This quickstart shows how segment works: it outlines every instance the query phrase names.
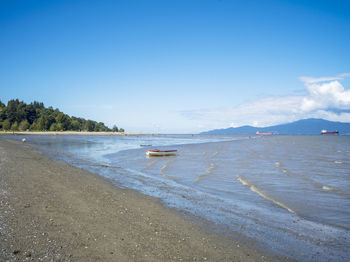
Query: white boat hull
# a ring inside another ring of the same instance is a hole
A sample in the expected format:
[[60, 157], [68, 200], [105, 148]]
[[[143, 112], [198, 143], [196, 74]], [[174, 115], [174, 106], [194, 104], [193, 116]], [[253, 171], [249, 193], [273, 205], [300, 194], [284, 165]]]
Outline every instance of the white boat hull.
[[157, 150], [149, 150], [147, 151], [146, 152], [147, 156], [175, 156], [177, 152], [177, 150], [169, 150], [165, 151]]

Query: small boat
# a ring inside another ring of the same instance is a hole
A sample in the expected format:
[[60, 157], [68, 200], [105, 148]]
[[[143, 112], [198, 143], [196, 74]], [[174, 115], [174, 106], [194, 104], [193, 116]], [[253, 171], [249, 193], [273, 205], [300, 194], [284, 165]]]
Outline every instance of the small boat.
[[339, 135], [339, 132], [337, 131], [332, 131], [322, 130], [321, 133], [321, 135]]
[[176, 155], [177, 151], [178, 150], [160, 150], [156, 149], [154, 150], [147, 150], [146, 152], [147, 156], [172, 156]]
[[266, 132], [262, 133], [258, 131], [257, 130], [256, 135], [273, 135], [273, 133], [271, 132]]

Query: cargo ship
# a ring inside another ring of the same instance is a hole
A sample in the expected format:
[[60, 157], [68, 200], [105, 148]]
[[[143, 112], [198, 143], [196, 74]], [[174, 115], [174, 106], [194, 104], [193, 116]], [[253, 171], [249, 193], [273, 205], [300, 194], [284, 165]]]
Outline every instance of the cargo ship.
[[321, 133], [321, 135], [339, 135], [339, 132], [337, 131], [332, 131], [322, 130]]

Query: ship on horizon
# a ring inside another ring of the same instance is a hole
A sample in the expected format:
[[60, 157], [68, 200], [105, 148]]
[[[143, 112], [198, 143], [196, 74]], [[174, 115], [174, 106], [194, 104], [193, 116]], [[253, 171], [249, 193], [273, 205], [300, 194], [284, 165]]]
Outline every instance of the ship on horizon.
[[339, 135], [339, 132], [337, 131], [332, 131], [322, 130], [321, 133], [321, 135]]
[[258, 131], [257, 130], [256, 135], [273, 135], [273, 133], [271, 132], [260, 132]]

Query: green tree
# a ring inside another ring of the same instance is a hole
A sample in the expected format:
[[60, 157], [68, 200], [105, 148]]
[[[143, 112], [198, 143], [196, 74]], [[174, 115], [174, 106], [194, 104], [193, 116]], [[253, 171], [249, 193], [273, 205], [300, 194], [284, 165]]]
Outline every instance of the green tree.
[[89, 131], [94, 131], [95, 125], [94, 121], [90, 120], [87, 120], [84, 125], [84, 128], [83, 129], [88, 131], [91, 132]]
[[95, 123], [94, 131], [97, 132], [103, 132], [108, 131], [108, 129], [104, 124], [103, 122], [98, 122], [100, 123]]
[[60, 112], [56, 118], [56, 122], [60, 125], [63, 131], [69, 130], [71, 126], [71, 119], [66, 115]]
[[78, 120], [72, 120], [71, 123], [71, 129], [77, 131], [81, 130], [80, 129], [80, 124]]
[[37, 129], [41, 131], [47, 130], [48, 128], [48, 124], [47, 126], [48, 121], [47, 120], [47, 116], [43, 115], [38, 119], [37, 125]]
[[115, 124], [112, 129], [113, 132], [118, 132], [118, 128]]
[[26, 120], [24, 120], [20, 122], [19, 126], [19, 130], [23, 131], [27, 131], [25, 130], [29, 129], [30, 125], [28, 121]]
[[63, 127], [62, 123], [57, 123], [57, 124], [56, 128], [57, 126], [56, 131], [64, 131], [64, 127]]
[[122, 127], [121, 129], [120, 127], [119, 132], [125, 132], [125, 131]]
[[8, 101], [7, 109], [6, 110], [7, 118], [10, 122], [12, 125], [17, 119], [17, 108], [19, 104], [19, 100], [17, 98], [16, 100], [12, 100]]
[[7, 118], [3, 123], [3, 129], [6, 130], [6, 131], [11, 129], [11, 124], [9, 120]]
[[0, 99], [0, 121], [2, 121], [6, 119], [6, 113], [5, 115], [6, 108], [5, 104], [2, 103]]
[[33, 103], [32, 103], [34, 108], [37, 109], [43, 109], [44, 108], [44, 104], [41, 102], [34, 101]]
[[32, 124], [37, 118], [37, 113], [35, 108], [32, 103], [31, 104], [26, 106], [25, 111], [27, 121], [28, 119], [29, 124]]
[[18, 122], [17, 121], [15, 122], [11, 125], [11, 130], [14, 131], [18, 131]]
[[38, 120], [37, 126], [38, 130], [49, 130], [51, 125], [55, 122], [56, 122], [55, 118], [47, 112], [43, 111], [41, 114], [40, 118]]
[[30, 130], [35, 131], [39, 130], [38, 129], [37, 126], [37, 122], [33, 122], [30, 127]]
[[50, 131], [58, 131], [58, 127], [57, 123], [53, 123], [50, 127]]
[[19, 102], [18, 106], [17, 107], [16, 117], [16, 121], [19, 123], [24, 120], [26, 119], [26, 111], [25, 113], [26, 104], [23, 102]]

